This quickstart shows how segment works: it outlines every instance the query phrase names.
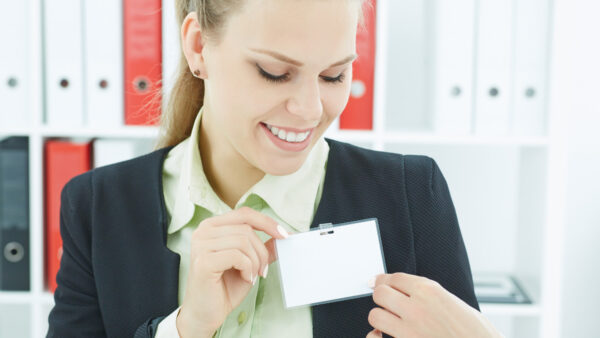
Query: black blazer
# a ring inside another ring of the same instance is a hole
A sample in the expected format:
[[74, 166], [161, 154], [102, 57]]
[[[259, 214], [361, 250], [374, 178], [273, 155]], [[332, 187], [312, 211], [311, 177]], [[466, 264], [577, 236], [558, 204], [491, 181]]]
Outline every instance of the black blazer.
[[[74, 178], [63, 189], [61, 199], [61, 233], [63, 241], [63, 253], [54, 296], [55, 305], [49, 316], [49, 337], [152, 337], [160, 321], [178, 307], [179, 255], [166, 248], [168, 217], [162, 191], [162, 166], [169, 147], [135, 159], [90, 171]], [[387, 272], [405, 272], [426, 277], [436, 281], [474, 308], [479, 309], [474, 293], [470, 267], [451, 197], [445, 180], [434, 160], [429, 157], [378, 152], [327, 139], [330, 149], [322, 197], [311, 227], [324, 223], [339, 223], [374, 217], [378, 218]], [[312, 306], [313, 337], [364, 337], [372, 328], [368, 322], [368, 313], [376, 305], [371, 296]]]

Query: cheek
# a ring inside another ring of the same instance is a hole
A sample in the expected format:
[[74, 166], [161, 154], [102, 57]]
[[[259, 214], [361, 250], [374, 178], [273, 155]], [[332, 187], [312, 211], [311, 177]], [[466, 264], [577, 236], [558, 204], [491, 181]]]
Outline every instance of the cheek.
[[326, 117], [334, 119], [341, 114], [348, 102], [349, 97], [350, 93], [350, 83], [346, 81], [344, 83], [337, 85], [333, 86], [329, 84], [326, 85], [334, 88], [326, 89], [323, 102], [324, 106], [324, 112], [328, 116]]

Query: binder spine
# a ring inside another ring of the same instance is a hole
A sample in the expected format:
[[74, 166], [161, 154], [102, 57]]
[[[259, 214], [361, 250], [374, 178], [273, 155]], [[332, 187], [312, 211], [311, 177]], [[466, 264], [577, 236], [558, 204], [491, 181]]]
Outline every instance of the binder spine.
[[29, 207], [29, 178], [28, 139], [24, 137], [12, 137], [0, 142], [0, 289], [14, 291], [30, 291], [30, 255], [29, 234], [30, 230]]
[[80, 144], [67, 141], [55, 140], [46, 141], [45, 148], [45, 265], [45, 272], [48, 289], [53, 293], [57, 287], [56, 280], [56, 275], [60, 266], [60, 261], [62, 254], [62, 241], [60, 233], [60, 199], [62, 190], [66, 183], [72, 178], [91, 169], [91, 143], [84, 143]]
[[122, 4], [121, 0], [110, 0], [98, 1], [88, 0], [83, 2], [85, 35], [84, 44], [84, 62], [86, 77], [85, 90], [87, 100], [86, 104], [87, 122], [90, 127], [118, 127], [124, 125], [123, 80], [123, 41]]
[[124, 85], [125, 95], [125, 124], [130, 125], [153, 125], [158, 123], [161, 111], [162, 48], [162, 29], [161, 0], [123, 0], [124, 43], [124, 65], [125, 81]]
[[27, 100], [29, 92], [28, 65], [29, 61], [29, 49], [27, 45], [29, 40], [30, 24], [28, 17], [29, 5], [27, 1], [1, 1], [0, 6], [0, 47], [0, 88], [0, 98], [2, 98], [2, 109], [0, 109], [0, 120], [3, 127], [9, 127], [25, 128], [32, 120], [28, 110]]
[[550, 3], [546, 0], [531, 0], [527, 1], [515, 1], [515, 10], [514, 53], [515, 57], [514, 66], [514, 78], [513, 97], [514, 103], [512, 115], [512, 134], [522, 136], [543, 136], [546, 132], [545, 104], [547, 96], [547, 73], [548, 61]]
[[45, 60], [45, 83], [46, 93], [45, 124], [62, 127], [68, 126], [75, 127], [84, 126], [84, 79], [82, 37], [82, 3], [78, 0], [44, 0]]
[[457, 0], [452, 2], [444, 1], [437, 1], [434, 11], [434, 19], [435, 25], [433, 42], [434, 46], [434, 55], [433, 98], [432, 103], [434, 119], [434, 131], [449, 134], [470, 134], [472, 127], [472, 117], [473, 87], [472, 83], [473, 73], [474, 50], [473, 45], [475, 34], [475, 0]]
[[510, 102], [512, 78], [512, 54], [513, 2], [502, 0], [487, 0], [478, 2], [478, 28], [476, 43], [477, 48], [476, 65], [476, 79], [474, 84], [476, 89], [475, 102], [475, 133], [481, 135], [507, 135], [510, 127]]
[[375, 0], [371, 0], [372, 8], [365, 6], [365, 29], [357, 31], [356, 46], [358, 55], [358, 59], [353, 63], [353, 76], [350, 97], [347, 104], [339, 119], [339, 129], [347, 129], [370, 130], [373, 128], [373, 105], [375, 60], [376, 34], [375, 30], [376, 24], [376, 15]]

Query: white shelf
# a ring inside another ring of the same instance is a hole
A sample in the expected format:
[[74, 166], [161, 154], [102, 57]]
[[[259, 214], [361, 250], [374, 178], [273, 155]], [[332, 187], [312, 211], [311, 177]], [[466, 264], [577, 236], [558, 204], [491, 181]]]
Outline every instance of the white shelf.
[[[379, 133], [372, 130], [337, 130], [326, 133], [326, 137], [346, 142], [353, 142], [362, 143], [379, 141], [388, 144], [414, 144], [444, 146], [512, 146], [535, 147], [548, 147], [549, 140], [545, 137], [522, 137], [500, 136], [460, 135], [441, 135], [431, 132], [387, 132]], [[60, 128], [44, 127], [32, 129], [20, 128], [4, 130], [0, 128], [0, 135], [28, 136], [37, 135], [44, 137], [88, 137], [107, 138], [156, 139], [159, 134], [159, 127], [151, 126], [125, 126], [112, 129], [80, 128]]]
[[87, 137], [110, 138], [152, 139], [158, 137], [159, 133], [159, 127], [153, 126], [123, 126], [115, 128], [105, 128], [101, 129], [97, 128], [88, 128], [84, 127], [80, 128], [66, 128], [47, 127], [43, 126], [44, 127], [32, 128], [18, 128], [4, 129], [0, 128], [0, 135], [29, 136], [56, 137]]
[[548, 138], [542, 137], [521, 137], [499, 136], [459, 135], [441, 135], [430, 132], [425, 133], [405, 132], [391, 132], [377, 133], [373, 131], [365, 131], [337, 130], [327, 136], [345, 142], [375, 142], [379, 140], [386, 144], [411, 144], [445, 146], [443, 145], [454, 146], [513, 146], [536, 147], [546, 147], [548, 144]]
[[8, 136], [6, 135], [15, 136], [28, 136], [32, 134], [32, 133], [31, 129], [25, 128], [15, 128], [5, 129], [0, 127], [0, 136]]
[[35, 297], [34, 297], [33, 293], [26, 291], [0, 291], [0, 304], [9, 303], [32, 303]]
[[43, 127], [38, 130], [39, 134], [45, 137], [95, 137], [118, 138], [156, 138], [159, 134], [159, 128], [152, 126], [125, 126], [117, 128], [107, 129], [83, 128], [59, 128]]
[[0, 291], [0, 305], [5, 304], [35, 303], [50, 305], [54, 304], [54, 296], [51, 292], [46, 291], [39, 293], [24, 291]]

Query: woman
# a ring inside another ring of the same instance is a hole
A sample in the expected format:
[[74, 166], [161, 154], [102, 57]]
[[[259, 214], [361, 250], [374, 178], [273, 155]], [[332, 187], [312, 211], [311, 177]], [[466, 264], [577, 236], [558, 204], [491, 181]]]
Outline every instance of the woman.
[[[162, 148], [151, 154], [81, 175], [67, 184], [62, 193], [61, 228], [63, 251], [54, 306], [49, 318], [49, 336], [64, 337], [128, 336], [235, 337], [378, 337], [386, 334], [402, 337], [491, 337], [499, 335], [478, 311], [469, 264], [445, 180], [434, 161], [424, 156], [404, 156], [373, 151], [322, 138], [326, 129], [343, 110], [349, 97], [356, 32], [362, 13], [362, 0], [177, 0], [183, 52], [179, 73], [163, 122]], [[388, 274], [373, 279], [374, 296], [287, 310], [283, 309], [273, 239], [284, 239], [291, 233], [306, 231], [320, 223], [337, 223], [378, 217]]]

